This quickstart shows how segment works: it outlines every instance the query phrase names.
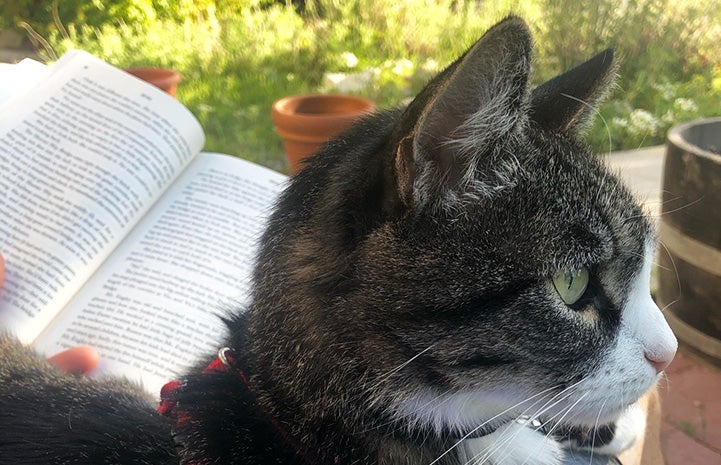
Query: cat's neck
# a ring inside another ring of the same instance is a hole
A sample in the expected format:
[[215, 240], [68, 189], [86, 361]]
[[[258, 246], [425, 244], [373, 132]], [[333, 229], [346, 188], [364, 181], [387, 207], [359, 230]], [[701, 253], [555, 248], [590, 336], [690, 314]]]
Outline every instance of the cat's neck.
[[[236, 338], [237, 352], [245, 354], [244, 363], [260, 407], [271, 415], [301, 451], [316, 451], [317, 463], [363, 463], [375, 457], [374, 463], [432, 463], [458, 438], [449, 436], [442, 440], [434, 431], [413, 428], [378, 408], [389, 400], [379, 400], [376, 393], [364, 386], [362, 371], [369, 369], [359, 364], [352, 368], [346, 363], [339, 363], [340, 358], [327, 357], [324, 364], [306, 360], [310, 353], [300, 357], [301, 351], [278, 347], [288, 335], [278, 334], [273, 348], [267, 345], [268, 338], [253, 336], [251, 319], [249, 332], [246, 327], [243, 339]], [[452, 454], [436, 462], [440, 465], [456, 464], [456, 455]], [[298, 375], [300, 364], [308, 367]], [[355, 410], [349, 412], [349, 406], [355, 406]]]

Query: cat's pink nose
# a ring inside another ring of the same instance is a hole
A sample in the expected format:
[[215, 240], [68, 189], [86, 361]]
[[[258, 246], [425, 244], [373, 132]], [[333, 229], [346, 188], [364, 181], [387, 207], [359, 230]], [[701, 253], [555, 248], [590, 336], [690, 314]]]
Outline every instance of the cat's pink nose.
[[659, 352], [650, 353], [646, 351], [645, 357], [649, 363], [653, 366], [657, 374], [661, 372], [666, 369], [673, 359], [675, 355], [675, 350], [671, 351]]

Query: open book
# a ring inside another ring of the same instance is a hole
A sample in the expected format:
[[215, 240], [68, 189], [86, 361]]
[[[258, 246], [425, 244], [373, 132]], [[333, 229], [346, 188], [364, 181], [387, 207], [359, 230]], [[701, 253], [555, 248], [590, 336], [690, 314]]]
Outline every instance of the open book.
[[176, 100], [152, 86], [84, 52], [70, 52], [49, 68], [33, 68], [35, 79], [22, 79], [25, 88], [0, 104], [0, 251], [6, 259], [6, 281], [0, 293], [0, 330], [8, 330], [48, 355], [83, 343], [97, 348], [103, 360], [101, 371], [138, 379], [153, 392], [196, 360], [199, 355], [216, 349], [224, 334], [219, 316], [245, 303], [256, 244], [272, 205], [287, 177], [234, 157], [200, 152], [204, 142], [203, 131], [194, 116]]

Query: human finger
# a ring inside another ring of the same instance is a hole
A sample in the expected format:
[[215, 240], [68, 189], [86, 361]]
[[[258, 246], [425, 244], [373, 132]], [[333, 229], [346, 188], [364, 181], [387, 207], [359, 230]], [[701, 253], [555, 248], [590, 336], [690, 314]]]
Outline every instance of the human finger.
[[59, 353], [49, 358], [49, 362], [66, 372], [70, 374], [84, 374], [89, 372], [95, 368], [98, 364], [100, 359], [99, 355], [96, 350], [88, 346], [78, 346]]

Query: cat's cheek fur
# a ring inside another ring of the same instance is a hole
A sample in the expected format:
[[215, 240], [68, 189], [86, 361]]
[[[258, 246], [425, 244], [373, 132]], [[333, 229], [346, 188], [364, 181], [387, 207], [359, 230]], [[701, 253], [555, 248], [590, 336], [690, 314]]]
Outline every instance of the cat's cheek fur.
[[657, 368], [652, 361], [670, 362], [676, 351], [678, 343], [661, 312], [652, 299], [650, 293], [650, 274], [653, 261], [653, 243], [649, 242], [646, 246], [646, 254], [643, 266], [631, 288], [629, 295], [623, 310], [620, 328], [614, 345], [610, 348], [596, 372], [586, 379], [579, 388], [588, 393], [583, 403], [590, 408], [584, 410], [592, 415], [573, 420], [592, 426], [599, 420], [612, 421], [624, 411], [628, 404], [639, 398], [654, 385], [659, 376]]

